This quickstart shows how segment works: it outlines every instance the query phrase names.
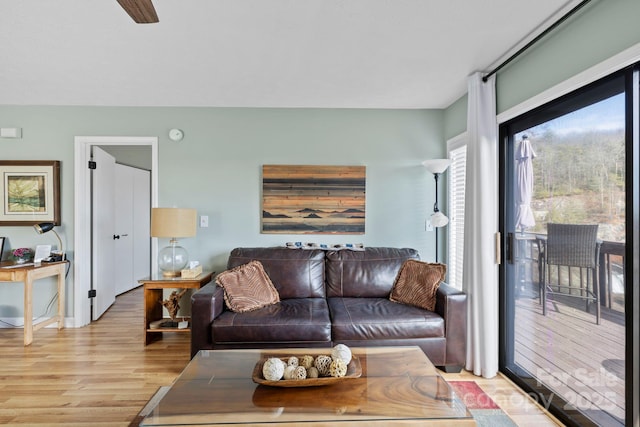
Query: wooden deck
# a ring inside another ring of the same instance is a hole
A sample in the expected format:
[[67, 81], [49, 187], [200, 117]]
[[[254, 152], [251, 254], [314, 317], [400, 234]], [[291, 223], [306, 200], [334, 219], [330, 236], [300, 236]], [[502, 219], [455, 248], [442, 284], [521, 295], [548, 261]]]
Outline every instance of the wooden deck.
[[603, 307], [601, 324], [597, 326], [593, 307], [590, 313], [586, 312], [584, 302], [565, 301], [559, 296], [553, 296], [554, 301], [548, 301], [547, 316], [542, 316], [542, 308], [537, 297], [522, 297], [516, 300], [515, 325], [515, 363], [538, 379], [569, 403], [576, 407], [602, 426], [624, 426], [625, 389], [624, 378], [625, 337], [624, 314]]

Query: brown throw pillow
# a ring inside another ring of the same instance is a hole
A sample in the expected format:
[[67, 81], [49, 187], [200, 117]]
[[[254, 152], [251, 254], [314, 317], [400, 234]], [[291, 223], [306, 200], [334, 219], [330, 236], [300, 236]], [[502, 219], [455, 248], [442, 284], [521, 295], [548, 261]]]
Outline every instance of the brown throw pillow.
[[446, 271], [446, 265], [437, 263], [428, 263], [415, 260], [407, 260], [403, 264], [398, 273], [389, 298], [392, 301], [415, 306], [429, 310], [434, 312], [436, 301], [436, 292], [441, 282], [445, 279]]
[[216, 283], [224, 289], [224, 299], [230, 310], [239, 313], [255, 310], [270, 305], [274, 304], [280, 301], [279, 294], [264, 270], [263, 265], [258, 261], [254, 260], [246, 264], [241, 265], [221, 273], [216, 279]]

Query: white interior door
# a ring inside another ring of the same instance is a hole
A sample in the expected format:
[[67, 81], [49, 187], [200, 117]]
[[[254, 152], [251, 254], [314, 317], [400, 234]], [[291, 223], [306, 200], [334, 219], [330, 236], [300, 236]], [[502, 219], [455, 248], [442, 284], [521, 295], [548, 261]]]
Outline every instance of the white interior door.
[[114, 243], [115, 251], [115, 294], [119, 295], [138, 286], [138, 280], [150, 276], [150, 253], [151, 249], [150, 230], [150, 172], [145, 170], [116, 163], [115, 168], [115, 239]]
[[134, 180], [133, 183], [134, 192], [133, 203], [133, 233], [134, 237], [133, 242], [133, 279], [136, 284], [138, 280], [150, 276], [151, 268], [151, 248], [150, 225], [151, 199], [150, 195], [151, 187], [151, 174], [148, 170], [133, 169]]
[[128, 291], [134, 287], [133, 272], [134, 259], [133, 252], [133, 241], [134, 237], [133, 228], [133, 219], [134, 215], [133, 202], [134, 198], [133, 175], [134, 168], [119, 164], [115, 164], [115, 189], [114, 193], [115, 207], [115, 232], [114, 236], [115, 260], [115, 294], [118, 295]]
[[92, 288], [96, 294], [93, 300], [92, 319], [97, 320], [115, 301], [115, 286], [114, 282], [115, 264], [114, 232], [115, 228], [115, 190], [114, 186], [116, 173], [115, 168], [115, 158], [94, 145], [92, 153], [96, 167], [92, 172]]
[[115, 281], [116, 295], [126, 292], [133, 287], [133, 187], [132, 183], [133, 179], [133, 168], [116, 163], [115, 190], [114, 194], [115, 206], [115, 232], [114, 236], [115, 258], [115, 263], [118, 267], [115, 273]]

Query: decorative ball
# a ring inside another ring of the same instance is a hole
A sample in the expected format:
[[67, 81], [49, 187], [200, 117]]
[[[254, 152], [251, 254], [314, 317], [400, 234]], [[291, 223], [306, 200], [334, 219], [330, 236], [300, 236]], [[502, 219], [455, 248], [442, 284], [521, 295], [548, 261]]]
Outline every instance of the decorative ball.
[[317, 356], [314, 362], [314, 366], [317, 368], [319, 375], [324, 376], [328, 376], [329, 374], [329, 367], [332, 361], [332, 357], [325, 355], [319, 355], [321, 356]]
[[308, 369], [309, 368], [313, 366], [314, 360], [313, 356], [309, 355], [303, 355], [299, 360], [299, 366], [302, 366]]
[[292, 375], [292, 379], [299, 380], [303, 380], [307, 378], [307, 372], [305, 368], [301, 366], [296, 366]]
[[318, 370], [316, 367], [312, 366], [308, 368], [307, 369], [307, 378], [318, 378], [319, 374]]
[[292, 366], [296, 367], [299, 366], [299, 360], [296, 356], [292, 356], [288, 358], [287, 364], [288, 366]]
[[352, 354], [350, 348], [343, 344], [338, 344], [333, 347], [331, 355], [332, 359], [335, 360], [339, 358], [343, 360], [348, 366], [352, 358]]
[[329, 370], [330, 372], [330, 376], [335, 377], [343, 377], [346, 375], [347, 369], [347, 365], [342, 358], [337, 358], [331, 362]]
[[278, 358], [268, 358], [263, 365], [262, 372], [265, 379], [269, 381], [276, 381], [280, 380], [283, 376], [285, 367], [284, 363]]
[[293, 366], [288, 366], [284, 368], [284, 372], [283, 376], [285, 380], [289, 380], [294, 379], [293, 374], [294, 376], [294, 372], [297, 367]]

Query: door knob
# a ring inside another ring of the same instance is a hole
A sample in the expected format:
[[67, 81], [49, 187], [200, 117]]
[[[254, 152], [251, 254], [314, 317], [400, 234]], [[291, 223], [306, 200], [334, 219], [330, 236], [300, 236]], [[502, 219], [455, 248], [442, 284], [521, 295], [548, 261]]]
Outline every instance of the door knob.
[[113, 238], [114, 240], [119, 239], [120, 239], [120, 235], [115, 235], [114, 233]]

